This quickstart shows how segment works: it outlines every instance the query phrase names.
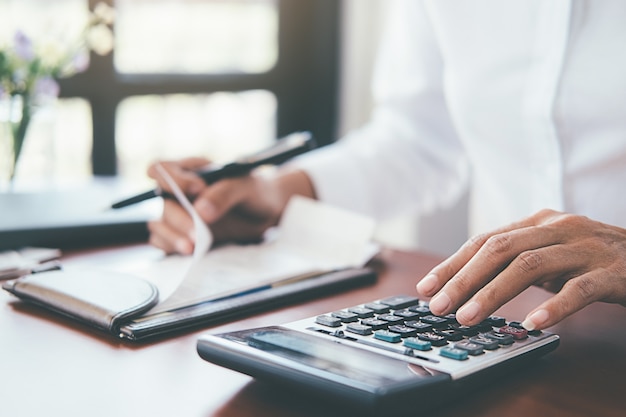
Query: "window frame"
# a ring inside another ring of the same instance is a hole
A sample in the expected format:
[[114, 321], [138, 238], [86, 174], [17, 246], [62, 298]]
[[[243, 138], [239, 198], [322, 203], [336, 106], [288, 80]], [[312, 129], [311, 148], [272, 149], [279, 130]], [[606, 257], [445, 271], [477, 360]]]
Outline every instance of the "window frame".
[[[105, 56], [91, 54], [89, 68], [84, 72], [73, 77], [61, 80], [61, 98], [82, 98], [88, 101], [92, 109], [93, 139], [91, 160], [93, 174], [99, 176], [112, 176], [118, 173], [115, 139], [116, 111], [120, 101], [132, 96], [154, 94], [204, 94], [222, 91], [233, 92], [255, 89], [263, 89], [272, 92], [277, 97], [277, 135], [281, 137], [294, 131], [305, 130], [311, 131], [320, 145], [325, 145], [335, 140], [337, 123], [340, 33], [339, 29], [341, 2], [336, 0], [278, 0], [278, 55], [276, 65], [267, 72], [252, 74], [127, 74], [117, 73], [114, 66], [114, 52]], [[92, 9], [99, 0], [89, 0], [89, 5]], [[105, 0], [111, 5], [115, 0]]]

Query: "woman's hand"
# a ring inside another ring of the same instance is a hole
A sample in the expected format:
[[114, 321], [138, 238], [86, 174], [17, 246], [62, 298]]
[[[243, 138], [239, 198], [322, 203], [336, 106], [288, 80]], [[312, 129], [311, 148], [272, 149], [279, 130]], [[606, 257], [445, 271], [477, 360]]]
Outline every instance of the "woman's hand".
[[[207, 186], [200, 177], [192, 171], [207, 165], [209, 161], [197, 157], [174, 162], [161, 162], [163, 166], [186, 194], [190, 197], [196, 210], [200, 216], [209, 226], [216, 241], [232, 241], [247, 242], [260, 240], [269, 227], [276, 225], [290, 197], [295, 194], [315, 198], [313, 188], [308, 177], [304, 172], [285, 169], [268, 173], [254, 172], [245, 176], [224, 179]], [[149, 223], [150, 243], [168, 253], [192, 254], [194, 245], [194, 226], [191, 218], [182, 206], [172, 199], [165, 199], [162, 218]], [[155, 165], [151, 166], [148, 172], [151, 177], [157, 180], [163, 189], [168, 190], [167, 185], [155, 169]]]
[[553, 325], [571, 314], [596, 301], [601, 301], [626, 305], [626, 230], [621, 228], [597, 222], [585, 217], [548, 210], [542, 210], [534, 215], [493, 232], [478, 236], [469, 240], [453, 255], [437, 266], [417, 284], [417, 291], [424, 296], [433, 296], [430, 302], [430, 309], [434, 314], [444, 315], [457, 310], [456, 317], [460, 324], [474, 325], [482, 321], [501, 306], [531, 285], [538, 285], [556, 294], [531, 311], [522, 324], [528, 330], [543, 329]]

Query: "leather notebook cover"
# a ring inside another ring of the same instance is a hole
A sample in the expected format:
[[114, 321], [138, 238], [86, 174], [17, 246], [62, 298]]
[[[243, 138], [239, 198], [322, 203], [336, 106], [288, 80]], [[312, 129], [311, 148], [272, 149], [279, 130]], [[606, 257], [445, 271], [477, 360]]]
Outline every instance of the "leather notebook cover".
[[73, 269], [46, 272], [28, 275], [15, 280], [8, 281], [3, 284], [3, 288], [13, 294], [27, 302], [31, 302], [64, 315], [117, 335], [119, 326], [130, 318], [140, 315], [154, 306], [158, 301], [158, 288], [151, 283], [135, 276], [114, 272], [85, 269]]

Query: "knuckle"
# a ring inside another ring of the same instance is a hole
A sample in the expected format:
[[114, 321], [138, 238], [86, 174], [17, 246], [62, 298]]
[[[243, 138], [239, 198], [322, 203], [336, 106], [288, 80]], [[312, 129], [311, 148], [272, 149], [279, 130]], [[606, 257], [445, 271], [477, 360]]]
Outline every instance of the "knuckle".
[[507, 233], [503, 233], [492, 236], [488, 239], [484, 245], [484, 250], [490, 255], [497, 256], [507, 253], [512, 247], [511, 236]]
[[569, 280], [565, 285], [569, 290], [573, 290], [580, 299], [586, 303], [589, 303], [593, 301], [597, 298], [598, 290], [597, 286], [594, 280], [587, 276], [580, 276], [576, 278]]
[[462, 273], [457, 273], [449, 283], [454, 286], [459, 292], [464, 293], [469, 293], [473, 288], [473, 283], [471, 278], [469, 275]]
[[475, 252], [479, 250], [485, 243], [489, 238], [489, 234], [478, 234], [480, 235], [475, 235], [471, 237], [464, 243], [463, 248], [465, 249], [469, 249]]
[[536, 251], [527, 251], [520, 254], [515, 260], [513, 264], [518, 270], [525, 274], [533, 272], [540, 268], [544, 262], [543, 256]]

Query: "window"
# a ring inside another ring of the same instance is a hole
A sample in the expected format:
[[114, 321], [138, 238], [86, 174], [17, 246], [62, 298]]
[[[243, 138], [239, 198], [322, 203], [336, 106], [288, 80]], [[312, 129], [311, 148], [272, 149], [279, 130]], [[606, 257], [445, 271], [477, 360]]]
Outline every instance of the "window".
[[[339, 3], [335, 0], [116, 0], [114, 6], [116, 10], [115, 48], [112, 54], [105, 56], [92, 55], [86, 72], [61, 81], [61, 93], [52, 128], [43, 120], [34, 122], [25, 147], [36, 132], [56, 131], [53, 150], [24, 149], [22, 169], [36, 170], [37, 163], [26, 154], [52, 155], [57, 173], [71, 170], [73, 175], [119, 175], [135, 179], [145, 178], [146, 165], [157, 158], [173, 159], [191, 155], [199, 155], [226, 160], [268, 145], [273, 139], [297, 130], [311, 130], [321, 144], [329, 143], [335, 136]], [[0, 15], [11, 16], [10, 22], [25, 22], [34, 37], [39, 33], [47, 37], [51, 26], [43, 22], [75, 22], [86, 13], [87, 2], [93, 7], [97, 0], [0, 0]], [[5, 39], [14, 27], [0, 28], [0, 36]]]

